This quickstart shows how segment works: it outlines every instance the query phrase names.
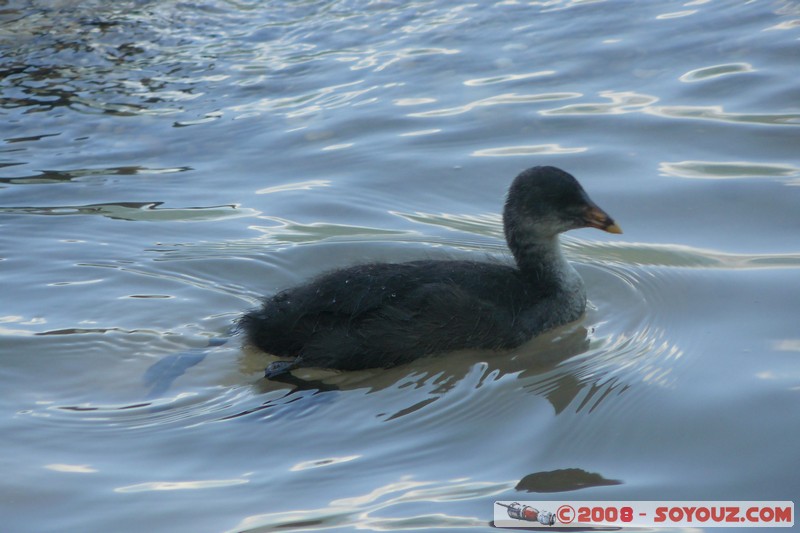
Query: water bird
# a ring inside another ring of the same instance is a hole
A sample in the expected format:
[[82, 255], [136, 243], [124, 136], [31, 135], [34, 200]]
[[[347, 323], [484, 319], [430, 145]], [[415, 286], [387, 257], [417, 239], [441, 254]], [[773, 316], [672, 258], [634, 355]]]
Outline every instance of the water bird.
[[280, 292], [264, 299], [261, 306], [245, 314], [238, 323], [248, 342], [263, 351], [287, 360], [275, 361], [266, 368], [266, 378], [276, 378], [296, 368], [311, 367], [347, 370], [394, 367], [424, 357], [465, 349], [509, 350], [544, 332], [581, 318], [587, 302], [583, 280], [562, 254], [558, 234], [574, 229], [591, 227], [618, 234], [623, 232], [607, 213], [595, 204], [572, 174], [551, 166], [538, 166], [522, 171], [510, 185], [503, 210], [504, 235], [516, 264], [504, 264], [498, 261], [422, 260], [408, 262], [360, 264], [321, 275], [309, 282]]

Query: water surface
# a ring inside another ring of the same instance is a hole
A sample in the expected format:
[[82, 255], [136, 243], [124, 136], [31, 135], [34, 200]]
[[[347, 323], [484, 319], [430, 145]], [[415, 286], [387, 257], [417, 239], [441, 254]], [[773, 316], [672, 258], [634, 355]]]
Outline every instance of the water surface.
[[[9, 531], [200, 531], [489, 529], [494, 499], [675, 500], [796, 500], [800, 411], [800, 270], [800, 161], [798, 157], [800, 12], [795, 2], [618, 2], [553, 0], [544, 2], [342, 1], [263, 2], [208, 0], [194, 2], [19, 0], [0, 5], [0, 126], [1, 432], [0, 512]], [[499, 215], [506, 188], [518, 171], [537, 164], [553, 164], [574, 173], [626, 232], [621, 237], [583, 229], [564, 238], [566, 251], [587, 283], [590, 305], [584, 318], [507, 354], [461, 353], [385, 371], [314, 374], [332, 390], [296, 390], [261, 379], [268, 358], [234, 341], [202, 352], [260, 297], [324, 271], [362, 261], [443, 258], [508, 260]], [[154, 387], [146, 379], [153, 364], [174, 353], [209, 355]]]

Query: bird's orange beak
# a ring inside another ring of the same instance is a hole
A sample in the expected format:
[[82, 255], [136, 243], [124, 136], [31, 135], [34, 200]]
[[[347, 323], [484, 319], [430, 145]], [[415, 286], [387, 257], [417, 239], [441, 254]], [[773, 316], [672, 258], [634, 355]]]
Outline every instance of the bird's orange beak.
[[622, 230], [607, 213], [596, 205], [590, 205], [586, 210], [584, 214], [584, 221], [587, 227], [591, 227], [615, 234], [623, 234]]

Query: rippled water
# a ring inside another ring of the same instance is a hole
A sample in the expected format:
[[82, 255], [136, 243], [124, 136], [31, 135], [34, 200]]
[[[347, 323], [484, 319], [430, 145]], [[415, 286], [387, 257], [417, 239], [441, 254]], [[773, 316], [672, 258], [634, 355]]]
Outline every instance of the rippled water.
[[[0, 138], [0, 237], [2, 366], [0, 514], [8, 531], [200, 531], [488, 529], [494, 499], [677, 500], [797, 500], [800, 432], [800, 245], [800, 128], [800, 9], [794, 1], [720, 2], [501, 1], [466, 4], [430, 1], [14, 1], [0, 2]], [[585, 318], [507, 354], [459, 353], [385, 371], [342, 373], [311, 371], [304, 378], [322, 381], [322, 389], [296, 390], [260, 379], [269, 358], [233, 341], [207, 350], [258, 297], [332, 268], [369, 260], [401, 261], [418, 258], [507, 258], [498, 211], [513, 175], [534, 164], [554, 164], [573, 172], [626, 232], [619, 237], [585, 229], [565, 237], [564, 246], [587, 283], [590, 302]]]

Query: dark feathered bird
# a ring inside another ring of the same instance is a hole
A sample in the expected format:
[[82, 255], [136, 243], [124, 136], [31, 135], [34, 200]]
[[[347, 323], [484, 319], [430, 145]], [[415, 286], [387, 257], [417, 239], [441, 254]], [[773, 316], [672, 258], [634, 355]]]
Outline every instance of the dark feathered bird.
[[612, 233], [622, 233], [613, 220], [590, 199], [575, 177], [557, 168], [544, 166], [527, 169], [514, 180], [507, 195], [503, 218], [506, 239], [517, 266], [488, 262], [430, 260], [401, 263], [378, 263], [357, 265], [320, 276], [309, 283], [288, 289], [264, 300], [262, 307], [246, 314], [239, 323], [249, 342], [264, 351], [291, 360], [271, 364], [266, 377], [273, 377], [297, 367], [317, 367], [350, 370], [396, 366], [424, 356], [468, 348], [501, 350], [515, 347], [543, 332], [578, 319], [585, 310], [586, 294], [582, 279], [561, 253], [558, 235], [571, 229], [593, 227]]

